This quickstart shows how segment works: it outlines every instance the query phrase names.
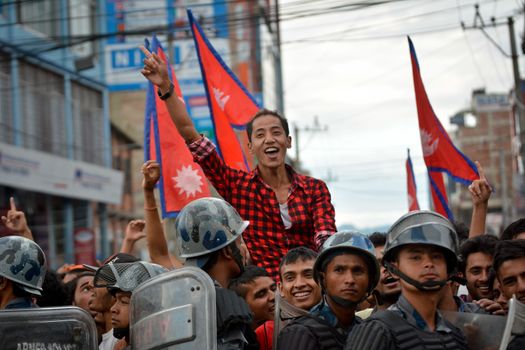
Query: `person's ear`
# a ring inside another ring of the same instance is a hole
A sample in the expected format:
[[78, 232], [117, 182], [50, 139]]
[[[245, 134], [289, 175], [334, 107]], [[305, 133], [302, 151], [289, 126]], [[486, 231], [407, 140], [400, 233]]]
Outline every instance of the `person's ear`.
[[233, 254], [231, 247], [227, 246], [220, 251], [220, 255], [222, 255], [224, 259], [228, 260], [232, 260], [234, 259]]
[[287, 137], [286, 146], [289, 150], [291, 147], [291, 145], [292, 139], [290, 135], [288, 136]]

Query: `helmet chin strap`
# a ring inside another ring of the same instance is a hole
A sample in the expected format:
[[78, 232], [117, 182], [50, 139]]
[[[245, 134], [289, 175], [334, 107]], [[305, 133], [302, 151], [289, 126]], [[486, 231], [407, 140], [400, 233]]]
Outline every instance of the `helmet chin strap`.
[[113, 334], [115, 338], [120, 339], [124, 338], [125, 337], [129, 337], [129, 327], [125, 328], [113, 328]]
[[411, 278], [392, 265], [390, 262], [385, 262], [385, 265], [389, 272], [394, 274], [398, 276], [406, 282], [417, 288], [418, 290], [423, 291], [438, 291], [446, 285], [448, 280], [442, 280], [432, 281], [420, 282], [416, 280]]
[[234, 244], [231, 245], [231, 250], [234, 260], [238, 266], [240, 270], [239, 276], [240, 275], [245, 271], [245, 266], [244, 266], [242, 254], [240, 253], [240, 249]]
[[347, 308], [355, 308], [358, 306], [359, 302], [353, 302], [337, 296], [331, 295], [327, 293], [326, 292], [327, 297], [331, 299], [333, 302], [342, 307]]

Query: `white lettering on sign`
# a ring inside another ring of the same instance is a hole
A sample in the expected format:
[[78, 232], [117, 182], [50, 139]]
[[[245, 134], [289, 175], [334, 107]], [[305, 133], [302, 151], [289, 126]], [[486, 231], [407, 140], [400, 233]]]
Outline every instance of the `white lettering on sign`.
[[64, 343], [52, 343], [28, 342], [23, 342], [21, 343], [17, 343], [17, 350], [77, 350], [79, 349], [76, 344]]

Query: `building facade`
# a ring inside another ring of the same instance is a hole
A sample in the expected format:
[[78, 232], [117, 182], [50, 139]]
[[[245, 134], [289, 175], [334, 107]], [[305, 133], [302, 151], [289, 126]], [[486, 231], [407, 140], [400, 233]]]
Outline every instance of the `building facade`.
[[[519, 178], [515, 142], [516, 138], [514, 112], [513, 107], [508, 94], [487, 93], [484, 89], [474, 91], [472, 95], [471, 108], [466, 111], [461, 111], [455, 116], [451, 118], [451, 123], [456, 125], [457, 129], [451, 134], [454, 143], [469, 159], [480, 162], [485, 172], [487, 178], [494, 190], [489, 201], [489, 212], [487, 218], [487, 227], [493, 234], [499, 234], [504, 227], [517, 218], [518, 212], [516, 204], [519, 199], [515, 187]], [[450, 203], [456, 220], [466, 223], [470, 223], [472, 208], [471, 198], [466, 186], [449, 181]]]
[[[51, 267], [56, 268], [64, 263], [95, 262], [95, 257], [102, 258], [110, 253], [108, 205], [121, 206], [124, 177], [123, 172], [112, 169], [112, 147], [108, 92], [105, 83], [102, 43], [97, 37], [97, 33], [105, 31], [99, 11], [104, 2], [93, 0], [44, 0], [24, 2], [13, 1], [0, 4], [0, 118], [0, 210], [3, 216], [9, 208], [9, 197], [14, 196], [20, 210], [25, 212], [36, 241], [45, 251]], [[2, 226], [0, 235], [10, 234]]]

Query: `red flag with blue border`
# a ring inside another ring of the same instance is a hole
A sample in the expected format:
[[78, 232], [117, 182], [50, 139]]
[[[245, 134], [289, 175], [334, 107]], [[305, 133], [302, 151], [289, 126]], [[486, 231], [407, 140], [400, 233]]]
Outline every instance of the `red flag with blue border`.
[[434, 171], [428, 171], [431, 194], [434, 210], [438, 213], [446, 217], [453, 222], [453, 215], [448, 205], [448, 200], [447, 196], [442, 172]]
[[215, 132], [218, 152], [229, 167], [249, 172], [252, 161], [252, 156], [244, 152], [233, 128], [240, 130], [244, 130], [247, 124], [260, 108], [255, 99], [247, 90], [231, 70], [225, 63], [206, 37], [202, 29], [193, 17], [191, 10], [187, 10], [189, 22], [192, 31], [199, 61]]
[[419, 210], [420, 209], [417, 197], [417, 189], [413, 167], [412, 162], [410, 156], [410, 150], [407, 150], [407, 159], [405, 163], [407, 176], [407, 191], [408, 207], [409, 211]]
[[421, 140], [422, 144], [424, 160], [429, 171], [436, 171], [445, 172], [455, 180], [463, 183], [468, 184], [475, 180], [479, 177], [475, 164], [454, 146], [449, 136], [436, 116], [430, 103], [421, 78], [420, 70], [414, 46], [410, 38], [408, 38], [410, 50], [415, 94], [416, 99]]
[[420, 135], [424, 160], [429, 174], [430, 184], [434, 206], [437, 212], [443, 214], [452, 220], [452, 214], [449, 207], [442, 175], [442, 173], [446, 173], [454, 180], [468, 185], [479, 177], [475, 164], [456, 148], [434, 112], [429, 100], [421, 77], [419, 65], [414, 46], [410, 38], [408, 37], [414, 85], [418, 116]]
[[[200, 166], [193, 161], [193, 157], [187, 147], [185, 141], [179, 133], [171, 118], [164, 102], [159, 97], [153, 84], [149, 82], [147, 91], [144, 136], [145, 160], [154, 159], [160, 164], [161, 172], [159, 183], [160, 200], [163, 218], [168, 217], [175, 217], [186, 204], [198, 198], [210, 196], [210, 190], [205, 176]], [[163, 61], [167, 62], [170, 78], [175, 87], [174, 92], [179, 99], [183, 101], [182, 94], [178, 82], [171, 66], [158, 39], [153, 36], [151, 52], [156, 52]]]

